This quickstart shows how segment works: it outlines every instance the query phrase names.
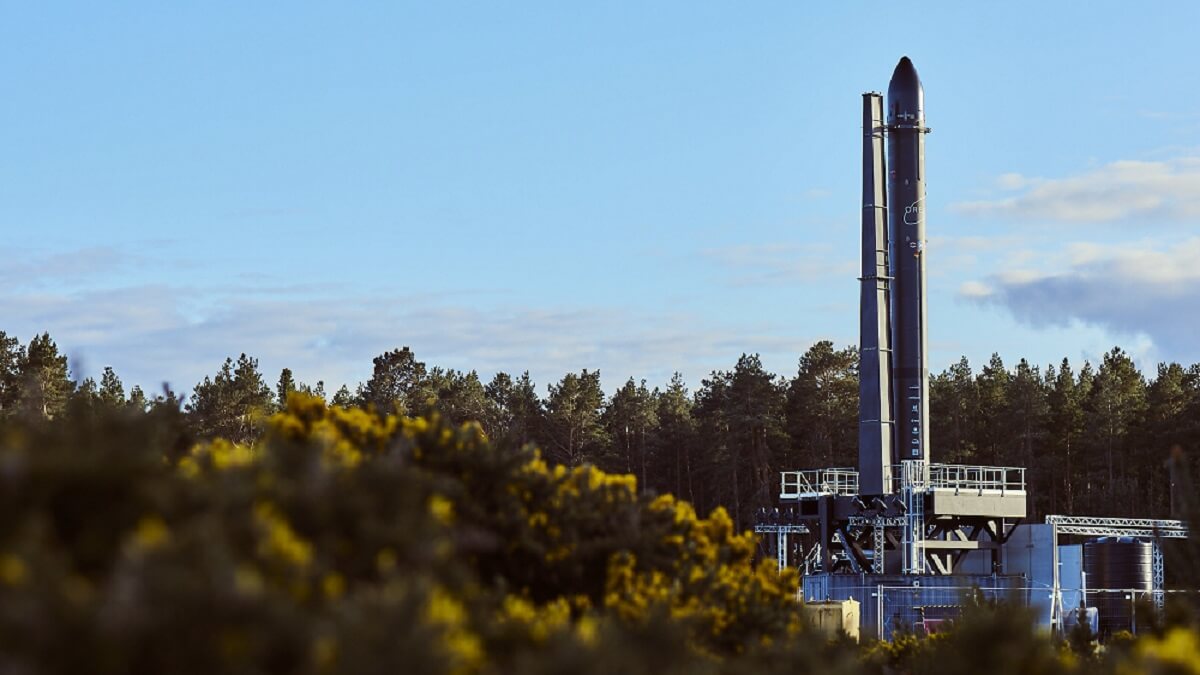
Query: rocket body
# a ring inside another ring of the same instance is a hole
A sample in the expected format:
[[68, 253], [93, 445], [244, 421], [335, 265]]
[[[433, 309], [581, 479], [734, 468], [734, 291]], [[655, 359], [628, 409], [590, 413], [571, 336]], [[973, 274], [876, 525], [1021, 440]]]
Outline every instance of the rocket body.
[[927, 130], [924, 123], [923, 88], [910, 60], [904, 56], [894, 71], [887, 94], [888, 154], [888, 217], [890, 245], [889, 265], [892, 279], [890, 289], [892, 327], [892, 377], [894, 416], [896, 427], [894, 435], [894, 461], [929, 460], [928, 423], [928, 382], [925, 249], [925, 184], [924, 147]]

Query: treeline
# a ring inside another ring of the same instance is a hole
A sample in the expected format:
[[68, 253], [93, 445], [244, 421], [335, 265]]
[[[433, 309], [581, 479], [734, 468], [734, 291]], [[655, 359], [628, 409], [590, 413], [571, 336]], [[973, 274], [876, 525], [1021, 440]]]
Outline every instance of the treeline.
[[[106, 367], [99, 383], [90, 378], [75, 382], [49, 334], [36, 337], [26, 346], [0, 332], [0, 415], [24, 414], [51, 418], [101, 406], [148, 410], [164, 406], [179, 409], [193, 438], [250, 442], [260, 433], [262, 413], [282, 409], [291, 391], [308, 392], [343, 407], [370, 407], [414, 417], [434, 409], [454, 423], [476, 421], [493, 441], [509, 446], [536, 444], [550, 461], [570, 466], [591, 464], [607, 471], [635, 475], [643, 492], [674, 494], [696, 505], [701, 514], [723, 505], [741, 527], [750, 525], [758, 508], [775, 504], [781, 470], [857, 464], [857, 349], [819, 341], [800, 357], [796, 372], [787, 378], [766, 371], [757, 355], [743, 355], [731, 369], [713, 372], [692, 392], [678, 373], [662, 388], [631, 379], [609, 395], [602, 390], [599, 371], [570, 373], [541, 391], [528, 374], [498, 373], [486, 383], [476, 374], [426, 365], [407, 347], [376, 356], [370, 379], [353, 390], [343, 385], [329, 396], [324, 383], [304, 384], [284, 368], [272, 387], [251, 356], [227, 359], [217, 372], [196, 384], [185, 401], [166, 388], [150, 397], [136, 386], [127, 395], [118, 374]], [[1137, 517], [1166, 517], [1172, 512], [1171, 480], [1166, 463], [1174, 446], [1189, 450], [1200, 444], [1200, 365], [1161, 364], [1148, 380], [1124, 351], [1116, 347], [1097, 364], [1063, 362], [1042, 368], [1022, 359], [1010, 370], [997, 354], [976, 373], [966, 358], [931, 379], [931, 437], [934, 461], [1027, 467], [1033, 518], [1052, 512]]]

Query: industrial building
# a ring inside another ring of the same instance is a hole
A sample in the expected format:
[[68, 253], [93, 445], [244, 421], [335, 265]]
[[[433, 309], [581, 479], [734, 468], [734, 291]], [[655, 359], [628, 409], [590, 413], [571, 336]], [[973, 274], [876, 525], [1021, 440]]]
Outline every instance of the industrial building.
[[905, 56], [895, 68], [885, 100], [878, 92], [863, 93], [863, 193], [861, 261], [858, 467], [782, 471], [777, 508], [761, 513], [757, 527], [782, 566], [799, 567], [803, 574], [800, 595], [808, 602], [856, 601], [862, 635], [888, 638], [899, 629], [931, 632], [957, 615], [972, 596], [1021, 602], [1036, 608], [1040, 622], [1055, 630], [1065, 630], [1074, 620], [1088, 621], [1102, 639], [1119, 630], [1136, 630], [1136, 602], [1149, 599], [1161, 608], [1164, 595], [1161, 539], [1187, 536], [1181, 521], [1059, 516], [1047, 516], [1042, 524], [1027, 522], [1027, 487], [1024, 468], [947, 464], [932, 462], [929, 437], [925, 219], [925, 118], [923, 88], [912, 62]]

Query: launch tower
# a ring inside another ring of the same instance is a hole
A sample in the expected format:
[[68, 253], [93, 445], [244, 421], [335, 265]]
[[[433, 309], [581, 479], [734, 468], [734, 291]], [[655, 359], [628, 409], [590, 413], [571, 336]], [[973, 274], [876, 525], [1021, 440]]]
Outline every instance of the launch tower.
[[[894, 70], [885, 100], [878, 92], [863, 93], [863, 138], [858, 467], [782, 471], [778, 508], [761, 513], [756, 532], [775, 535], [774, 548], [780, 566], [797, 565], [804, 573], [802, 593], [806, 600], [859, 600], [865, 631], [887, 638], [899, 623], [938, 622], [951, 615], [965, 589], [990, 589], [990, 597], [1020, 599], [1043, 608], [1048, 623], [1061, 628], [1072, 607], [1087, 602], [1077, 546], [1059, 546], [1060, 535], [1122, 536], [1153, 542], [1153, 598], [1162, 604], [1162, 565], [1157, 538], [1186, 536], [1186, 526], [1179, 521], [1135, 521], [1130, 519], [1047, 516], [1045, 525], [1019, 525], [1027, 516], [1025, 469], [1016, 467], [960, 465], [933, 462], [929, 441], [929, 373], [927, 353], [925, 154], [924, 88], [911, 61], [904, 56]], [[1063, 571], [1076, 580], [1063, 582]]]

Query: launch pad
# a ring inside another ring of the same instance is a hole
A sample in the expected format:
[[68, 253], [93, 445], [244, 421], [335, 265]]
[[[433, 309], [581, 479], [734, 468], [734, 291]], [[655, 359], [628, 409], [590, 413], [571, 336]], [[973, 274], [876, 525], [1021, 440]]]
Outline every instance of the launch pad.
[[982, 552], [987, 558], [986, 573], [1000, 570], [1000, 550], [1014, 526], [1026, 516], [1025, 470], [1018, 468], [937, 464], [909, 460], [898, 465], [885, 483], [886, 493], [866, 496], [859, 490], [859, 472], [846, 468], [781, 472], [778, 514], [773, 514], [776, 525], [800, 525], [817, 536], [819, 550], [805, 565], [807, 572], [898, 574], [953, 574], [970, 552]]
[[[858, 600], [864, 632], [887, 639], [898, 626], [933, 625], [952, 617], [963, 593], [1021, 601], [1037, 608], [1046, 624], [1060, 630], [1087, 605], [1085, 545], [1060, 545], [1060, 534], [1117, 537], [1139, 549], [1130, 587], [1096, 590], [1130, 599], [1146, 596], [1161, 608], [1164, 596], [1160, 537], [1185, 537], [1188, 529], [1179, 521], [1048, 516], [1045, 524], [1028, 524], [1025, 468], [934, 463], [930, 457], [926, 297], [925, 174], [924, 159], [925, 127], [923, 87], [910, 59], [903, 57], [889, 83], [886, 109], [880, 93], [863, 93], [863, 173], [859, 366], [858, 467], [782, 471], [777, 509], [762, 511], [754, 531], [775, 537], [771, 547], [781, 568], [791, 565], [804, 573], [800, 597], [806, 600]], [[1120, 603], [1103, 597], [1096, 603], [1113, 615]], [[1127, 571], [1093, 561], [1095, 573]], [[1094, 549], [1107, 551], [1103, 538]]]

